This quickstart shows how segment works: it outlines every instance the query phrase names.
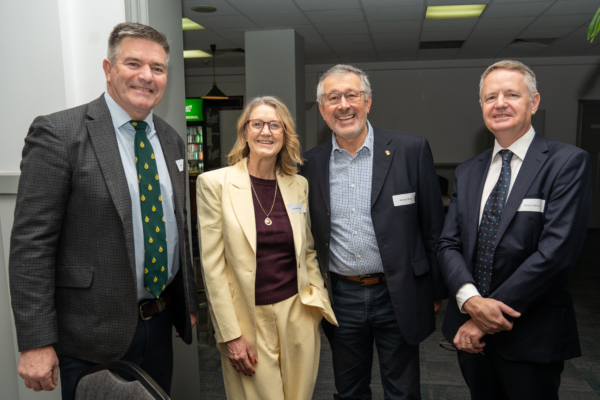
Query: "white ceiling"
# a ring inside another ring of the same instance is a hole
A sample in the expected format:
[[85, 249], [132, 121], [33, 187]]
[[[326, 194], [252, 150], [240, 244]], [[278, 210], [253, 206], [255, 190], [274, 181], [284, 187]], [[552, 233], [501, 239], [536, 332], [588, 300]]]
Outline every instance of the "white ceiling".
[[[294, 29], [304, 38], [306, 64], [319, 64], [419, 60], [430, 60], [593, 55], [600, 55], [600, 37], [591, 45], [586, 39], [589, 23], [600, 6], [599, 0], [336, 0], [182, 0], [183, 16], [197, 22], [207, 29], [184, 32], [184, 49], [189, 50], [197, 49], [210, 52], [210, 44], [216, 44], [218, 49], [245, 47], [244, 36], [245, 31], [284, 29]], [[427, 5], [488, 4], [479, 19], [424, 20]], [[466, 40], [461, 49], [437, 49], [419, 50], [419, 41]], [[216, 66], [221, 67], [244, 67], [244, 54], [227, 53], [218, 57]], [[517, 38], [522, 39], [559, 38], [551, 46], [506, 47]], [[191, 11], [191, 6], [208, 5], [218, 8], [215, 13], [204, 14]], [[201, 59], [186, 59], [186, 68], [212, 67], [212, 63], [204, 64]]]

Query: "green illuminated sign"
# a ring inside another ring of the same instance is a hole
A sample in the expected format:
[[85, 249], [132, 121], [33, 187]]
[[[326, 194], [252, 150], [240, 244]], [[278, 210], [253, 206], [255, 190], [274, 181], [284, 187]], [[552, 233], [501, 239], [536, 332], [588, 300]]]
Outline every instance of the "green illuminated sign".
[[203, 112], [202, 114], [203, 99], [199, 98], [190, 98], [186, 100], [186, 121], [203, 121]]

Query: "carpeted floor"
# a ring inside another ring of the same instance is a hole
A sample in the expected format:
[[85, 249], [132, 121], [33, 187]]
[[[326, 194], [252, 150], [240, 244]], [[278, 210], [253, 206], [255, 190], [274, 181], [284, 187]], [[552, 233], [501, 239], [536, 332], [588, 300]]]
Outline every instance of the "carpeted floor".
[[[561, 400], [583, 400], [600, 398], [600, 322], [598, 310], [600, 301], [600, 230], [589, 230], [583, 250], [570, 276], [570, 285], [574, 298], [583, 356], [566, 362], [561, 385], [560, 396]], [[438, 344], [442, 337], [440, 329], [445, 309], [445, 304], [438, 322], [438, 330], [421, 344], [421, 382], [422, 396], [424, 400], [456, 400], [469, 399], [468, 389], [465, 384], [459, 369], [455, 353], [440, 348]], [[206, 310], [205, 307], [199, 317], [199, 328], [198, 335], [202, 400], [220, 400], [226, 398], [223, 383], [219, 353], [214, 344], [214, 337], [209, 340]], [[315, 400], [331, 400], [335, 391], [330, 349], [326, 338], [323, 335], [320, 367], [313, 398]], [[371, 385], [374, 400], [384, 400], [379, 373], [378, 361], [375, 351]], [[201, 304], [206, 299], [200, 298]]]

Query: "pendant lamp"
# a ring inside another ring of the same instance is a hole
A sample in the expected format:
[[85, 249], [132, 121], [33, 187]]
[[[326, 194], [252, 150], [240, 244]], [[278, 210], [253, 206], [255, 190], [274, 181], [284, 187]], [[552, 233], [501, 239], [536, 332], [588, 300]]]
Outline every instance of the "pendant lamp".
[[212, 51], [213, 59], [213, 87], [201, 98], [212, 100], [224, 100], [229, 98], [217, 87], [216, 82], [215, 64], [216, 58], [215, 60], [216, 45], [210, 45]]

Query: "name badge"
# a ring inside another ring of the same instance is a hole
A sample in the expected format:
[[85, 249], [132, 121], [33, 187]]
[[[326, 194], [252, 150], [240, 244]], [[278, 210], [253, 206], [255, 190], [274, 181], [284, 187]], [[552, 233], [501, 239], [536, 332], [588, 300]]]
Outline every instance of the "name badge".
[[395, 207], [413, 204], [415, 203], [415, 192], [411, 193], [403, 194], [400, 194], [392, 196], [394, 205]]
[[523, 199], [523, 200], [520, 206], [517, 211], [520, 212], [538, 212], [543, 213], [545, 205], [545, 200], [541, 199]]
[[183, 159], [180, 159], [175, 161], [178, 168], [181, 173], [183, 171], [184, 161]]
[[291, 214], [302, 213], [306, 213], [306, 210], [303, 204], [304, 203], [291, 203], [287, 205], [288, 209]]

